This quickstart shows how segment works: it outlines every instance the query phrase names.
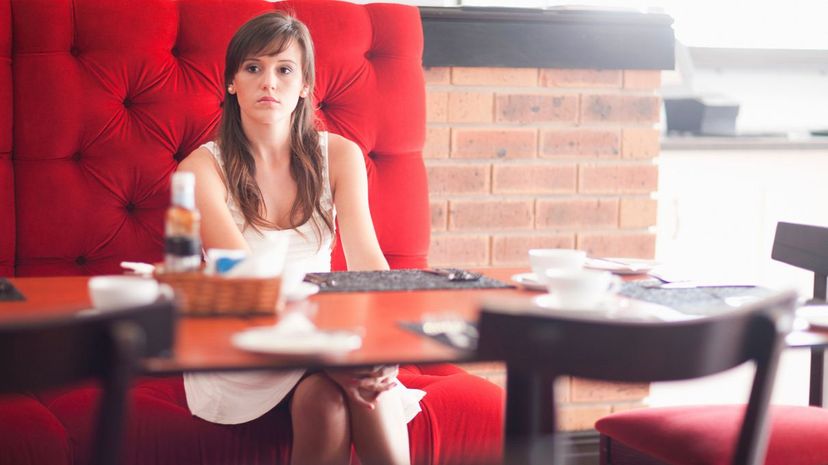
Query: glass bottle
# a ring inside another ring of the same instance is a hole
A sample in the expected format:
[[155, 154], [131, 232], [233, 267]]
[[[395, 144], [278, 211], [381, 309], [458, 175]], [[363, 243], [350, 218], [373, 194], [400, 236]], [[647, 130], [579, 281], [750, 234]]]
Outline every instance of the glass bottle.
[[200, 215], [195, 206], [195, 177], [193, 173], [185, 172], [177, 172], [172, 175], [171, 196], [172, 202], [166, 214], [165, 227], [165, 272], [172, 273], [199, 271], [202, 257], [202, 250], [199, 232], [200, 228]]

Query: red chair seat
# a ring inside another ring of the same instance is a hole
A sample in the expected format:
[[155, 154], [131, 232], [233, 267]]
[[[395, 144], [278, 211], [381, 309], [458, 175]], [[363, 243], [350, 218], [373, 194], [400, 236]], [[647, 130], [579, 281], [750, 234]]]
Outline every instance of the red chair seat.
[[19, 395], [10, 395], [0, 398], [0, 417], [3, 421], [0, 425], [0, 465], [72, 465], [72, 455], [67, 434], [60, 422], [40, 401], [31, 397]]
[[[141, 379], [131, 391], [124, 459], [124, 465], [223, 464], [288, 464], [291, 439], [290, 416], [284, 403], [259, 419], [240, 425], [227, 426], [215, 424], [193, 417], [188, 410], [181, 377]], [[412, 464], [493, 464], [500, 459], [502, 436], [502, 410], [490, 406], [503, 404], [503, 391], [491, 383], [449, 365], [435, 366], [431, 375], [429, 367], [402, 367], [399, 378], [406, 386], [425, 390], [427, 394], [421, 404], [423, 410], [409, 425]], [[49, 399], [48, 407], [65, 427], [70, 441], [74, 446], [74, 465], [90, 464], [92, 410], [96, 404], [99, 390], [91, 385], [57, 394]]]
[[[646, 457], [676, 465], [729, 465], [744, 411], [744, 405], [655, 408], [618, 413], [600, 419], [595, 426], [598, 431], [610, 440], [601, 455], [608, 454], [601, 462], [616, 465], [624, 463], [656, 463]], [[828, 465], [828, 410], [811, 407], [787, 406], [773, 406], [770, 411], [771, 435], [765, 465]], [[613, 450], [616, 441], [623, 457], [613, 461]]]

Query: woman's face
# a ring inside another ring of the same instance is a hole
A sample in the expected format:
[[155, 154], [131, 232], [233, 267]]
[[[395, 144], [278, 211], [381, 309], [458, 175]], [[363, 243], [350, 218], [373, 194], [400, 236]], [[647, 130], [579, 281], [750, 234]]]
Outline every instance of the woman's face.
[[307, 98], [308, 89], [302, 72], [302, 48], [294, 41], [283, 51], [275, 55], [265, 55], [246, 57], [231, 83], [230, 92], [236, 95], [241, 111], [242, 119], [262, 124], [273, 124], [286, 121], [289, 125], [291, 115], [295, 108], [300, 97]]

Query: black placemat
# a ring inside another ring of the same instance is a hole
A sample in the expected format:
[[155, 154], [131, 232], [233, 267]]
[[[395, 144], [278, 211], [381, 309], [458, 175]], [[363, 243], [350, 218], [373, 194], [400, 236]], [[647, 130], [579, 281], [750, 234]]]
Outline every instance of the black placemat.
[[643, 280], [624, 283], [620, 294], [627, 297], [648, 302], [664, 305], [684, 313], [703, 316], [721, 312], [723, 306], [737, 306], [749, 300], [770, 295], [772, 290], [761, 287], [705, 287], [664, 289], [656, 287], [661, 282], [657, 280]]
[[[406, 269], [402, 270], [376, 271], [356, 271], [321, 273], [310, 273], [305, 280], [320, 285], [320, 292], [350, 292], [373, 291], [432, 290], [441, 289], [475, 289], [498, 288], [510, 288], [515, 286], [484, 276], [474, 281], [450, 281], [447, 277], [430, 273], [417, 269]], [[455, 269], [447, 269], [454, 271], [463, 271]]]
[[13, 286], [11, 282], [4, 278], [0, 278], [0, 301], [20, 301], [25, 300], [25, 298], [20, 291]]

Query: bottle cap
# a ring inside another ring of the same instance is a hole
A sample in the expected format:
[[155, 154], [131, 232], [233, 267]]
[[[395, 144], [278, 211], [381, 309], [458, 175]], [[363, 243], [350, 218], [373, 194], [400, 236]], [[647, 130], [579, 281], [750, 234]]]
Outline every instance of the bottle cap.
[[188, 172], [176, 172], [172, 175], [171, 186], [171, 191], [172, 203], [179, 206], [190, 209], [194, 209], [195, 204], [194, 197], [195, 177], [194, 173]]

